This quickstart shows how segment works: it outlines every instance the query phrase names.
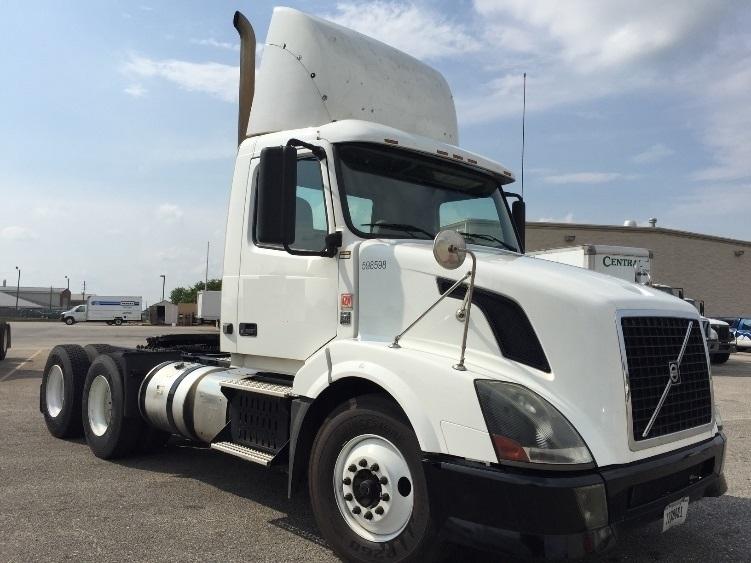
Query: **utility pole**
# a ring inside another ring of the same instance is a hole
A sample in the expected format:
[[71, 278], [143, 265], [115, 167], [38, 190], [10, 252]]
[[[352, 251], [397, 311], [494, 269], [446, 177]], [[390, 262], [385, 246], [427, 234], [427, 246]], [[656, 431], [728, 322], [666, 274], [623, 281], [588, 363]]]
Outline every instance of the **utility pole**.
[[70, 280], [68, 275], [66, 275], [64, 276], [67, 282], [67, 288], [69, 291], [70, 285]]
[[209, 257], [210, 241], [207, 241], [206, 263], [204, 291], [208, 291], [208, 277], [209, 261]]
[[162, 278], [162, 301], [164, 301], [165, 297], [165, 290], [166, 276], [163, 274], [159, 276]]
[[83, 288], [82, 299], [84, 302], [85, 305], [86, 299], [85, 295], [86, 289], [86, 282], [84, 279], [83, 284]]
[[50, 311], [50, 315], [52, 311], [53, 287], [51, 286], [50, 286], [50, 305], [49, 307]]
[[17, 286], [16, 297], [16, 305], [15, 307], [16, 311], [16, 315], [18, 315], [19, 302], [20, 282], [21, 269], [17, 266], [14, 267], [18, 270]]

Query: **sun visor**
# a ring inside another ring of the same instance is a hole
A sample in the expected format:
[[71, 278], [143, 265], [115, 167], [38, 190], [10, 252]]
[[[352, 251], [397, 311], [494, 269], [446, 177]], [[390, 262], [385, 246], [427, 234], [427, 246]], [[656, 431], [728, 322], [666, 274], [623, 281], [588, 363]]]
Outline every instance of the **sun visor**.
[[289, 8], [275, 8], [271, 22], [258, 75], [248, 129], [248, 136], [320, 125], [347, 119], [367, 120], [454, 145], [458, 144], [457, 120], [453, 98], [447, 82], [440, 73], [416, 59], [383, 43], [343, 27]]

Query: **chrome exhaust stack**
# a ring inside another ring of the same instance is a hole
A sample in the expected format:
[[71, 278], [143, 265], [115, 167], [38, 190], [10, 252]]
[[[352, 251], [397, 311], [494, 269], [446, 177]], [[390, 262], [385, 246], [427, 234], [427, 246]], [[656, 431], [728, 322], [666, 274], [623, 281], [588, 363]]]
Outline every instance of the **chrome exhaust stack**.
[[240, 62], [239, 98], [238, 123], [238, 147], [247, 136], [249, 117], [254, 96], [255, 82], [256, 37], [253, 27], [247, 18], [237, 10], [233, 18], [233, 24], [241, 39]]

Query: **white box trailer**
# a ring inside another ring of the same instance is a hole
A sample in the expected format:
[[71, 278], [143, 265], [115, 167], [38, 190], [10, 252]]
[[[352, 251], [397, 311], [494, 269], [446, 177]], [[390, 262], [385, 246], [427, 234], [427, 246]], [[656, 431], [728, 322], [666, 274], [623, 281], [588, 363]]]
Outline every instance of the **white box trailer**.
[[124, 322], [140, 321], [142, 312], [142, 297], [138, 296], [90, 296], [85, 305], [79, 305], [61, 314], [61, 320], [69, 325], [79, 322], [104, 322], [111, 324], [120, 325]]
[[528, 253], [528, 255], [547, 260], [579, 267], [600, 273], [610, 275], [628, 281], [638, 283], [646, 283], [650, 281], [651, 273], [651, 262], [653, 255], [652, 251], [645, 248], [633, 247], [588, 244], [562, 248], [550, 249]]
[[[241, 37], [238, 148], [228, 208], [222, 286], [221, 333], [150, 338], [146, 349], [101, 354], [88, 365], [80, 346], [59, 346], [51, 351], [42, 380], [40, 406], [53, 436], [84, 435], [94, 455], [107, 459], [145, 451], [173, 433], [263, 467], [284, 471], [290, 495], [306, 486], [320, 532], [339, 557], [347, 561], [432, 561], [446, 539], [538, 557], [573, 558], [612, 547], [621, 528], [662, 519], [664, 529], [694, 517], [689, 502], [725, 493], [723, 423], [715, 415], [707, 353], [696, 309], [674, 297], [594, 272], [524, 255], [524, 205], [519, 195], [506, 190], [515, 178], [507, 167], [459, 147], [454, 101], [447, 83], [437, 71], [395, 49], [353, 31], [291, 9], [275, 9], [255, 85], [256, 37], [249, 22], [238, 12], [234, 20]], [[225, 356], [210, 355], [211, 338]]]
[[221, 291], [199, 291], [197, 295], [197, 312], [196, 316], [199, 322], [210, 321], [216, 321], [220, 319], [221, 307]]

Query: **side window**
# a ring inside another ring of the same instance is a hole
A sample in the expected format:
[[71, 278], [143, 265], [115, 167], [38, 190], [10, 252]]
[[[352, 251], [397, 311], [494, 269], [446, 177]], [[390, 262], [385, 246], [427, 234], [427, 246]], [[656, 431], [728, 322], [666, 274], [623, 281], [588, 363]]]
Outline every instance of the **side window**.
[[373, 223], [373, 201], [369, 199], [351, 195], [347, 195], [347, 203], [351, 221], [354, 226], [359, 230], [370, 233], [373, 227], [367, 226]]
[[84, 307], [83, 305], [76, 308], [75, 312], [84, 312], [85, 310], [85, 305]]
[[328, 230], [324, 192], [320, 163], [317, 159], [311, 158], [299, 159], [297, 165], [296, 217], [295, 234], [295, 242], [289, 247], [295, 250], [308, 251], [321, 251], [325, 245], [325, 240]]

